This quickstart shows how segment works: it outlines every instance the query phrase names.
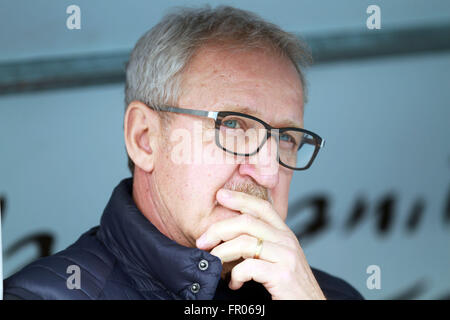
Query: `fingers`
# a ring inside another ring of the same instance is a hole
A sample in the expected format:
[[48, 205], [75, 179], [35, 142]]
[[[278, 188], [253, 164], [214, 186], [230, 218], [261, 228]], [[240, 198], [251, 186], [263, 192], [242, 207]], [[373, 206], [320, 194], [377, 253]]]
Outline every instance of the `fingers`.
[[[246, 235], [242, 235], [229, 241], [223, 243], [215, 247], [210, 253], [220, 258], [223, 264], [224, 263], [237, 260], [241, 258], [247, 259], [248, 258], [253, 258], [256, 251], [258, 239], [254, 237]], [[277, 262], [285, 260], [291, 261], [288, 256], [290, 254], [287, 248], [277, 245], [270, 241], [263, 241], [261, 250], [259, 255], [259, 259], [271, 262]]]
[[216, 246], [222, 241], [227, 241], [235, 238], [243, 234], [251, 235], [251, 236], [272, 242], [279, 243], [286, 239], [285, 232], [274, 228], [261, 220], [247, 214], [242, 214], [242, 215], [220, 221], [211, 225], [205, 233], [199, 238], [197, 240], [196, 244], [199, 249], [207, 250]]
[[[197, 248], [206, 250], [212, 249], [210, 253], [220, 258], [223, 263], [245, 259], [232, 268], [229, 287], [234, 290], [240, 289], [245, 282], [253, 280], [264, 285], [274, 299], [282, 299], [325, 298], [307, 262], [297, 238], [269, 202], [244, 193], [221, 189], [216, 196], [219, 203], [225, 207], [241, 212], [241, 215], [214, 223], [208, 229], [197, 241]], [[263, 240], [258, 259], [253, 259], [257, 249], [258, 238]]]
[[326, 299], [317, 282], [312, 273], [308, 274], [300, 274], [293, 272], [291, 268], [288, 268], [279, 264], [257, 259], [247, 259], [233, 267], [231, 274], [231, 279], [228, 287], [233, 290], [239, 290], [245, 282], [253, 280], [262, 284], [271, 295], [273, 300], [313, 299], [316, 300]]
[[269, 224], [281, 230], [288, 228], [284, 221], [274, 209], [271, 203], [269, 202], [242, 192], [238, 192], [224, 189], [220, 189], [217, 193], [216, 197], [219, 203], [228, 208], [245, 213], [249, 214], [264, 221]]
[[232, 270], [231, 275], [231, 279], [229, 285], [229, 289], [236, 290], [242, 287], [243, 284], [248, 281], [253, 280], [267, 286], [270, 281], [270, 275], [273, 275], [275, 271], [275, 265], [269, 262], [257, 259], [247, 259], [242, 262], [236, 265]]

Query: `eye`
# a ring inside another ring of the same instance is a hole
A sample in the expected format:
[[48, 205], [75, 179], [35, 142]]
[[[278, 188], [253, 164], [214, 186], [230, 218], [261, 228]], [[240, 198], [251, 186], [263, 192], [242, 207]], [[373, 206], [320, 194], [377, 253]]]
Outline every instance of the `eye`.
[[299, 145], [298, 144], [297, 140], [295, 137], [295, 135], [288, 133], [283, 133], [279, 135], [280, 147], [284, 149], [297, 150]]
[[294, 143], [295, 145], [295, 139], [291, 136], [288, 134], [281, 134], [280, 136], [280, 140], [283, 141], [291, 143]]
[[237, 119], [230, 119], [223, 121], [222, 124], [223, 125], [227, 127], [228, 128], [235, 129], [240, 128], [239, 123]]

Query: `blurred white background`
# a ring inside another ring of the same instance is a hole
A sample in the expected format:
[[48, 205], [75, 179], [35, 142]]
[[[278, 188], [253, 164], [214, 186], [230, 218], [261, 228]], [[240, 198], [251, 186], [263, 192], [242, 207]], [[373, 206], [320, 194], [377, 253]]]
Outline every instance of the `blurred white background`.
[[[295, 173], [290, 196], [291, 209], [288, 224], [299, 231], [317, 221], [315, 232], [300, 238], [310, 265], [346, 279], [368, 299], [410, 298], [431, 299], [450, 297], [450, 146], [448, 142], [450, 135], [450, 52], [436, 52], [319, 64], [307, 70], [310, 92], [305, 117], [305, 128], [316, 132], [328, 141], [309, 171]], [[91, 227], [97, 225], [114, 186], [129, 175], [123, 138], [124, 84], [116, 84], [4, 95], [0, 95], [0, 194], [5, 199], [2, 219], [4, 277], [10, 275], [39, 255], [38, 246], [31, 244], [11, 250], [16, 243], [34, 234], [44, 235], [41, 242], [54, 252], [64, 249]], [[141, 35], [155, 24], [172, 6], [205, 4], [205, 1], [52, 1], [24, 1], [2, 1], [0, 12], [0, 64], [13, 60], [130, 50]], [[400, 26], [412, 26], [450, 22], [450, 1], [373, 1], [293, 0], [284, 1], [209, 1], [210, 5], [227, 4], [252, 11], [290, 31], [303, 35], [335, 33], [341, 30], [364, 30], [366, 26], [366, 8], [371, 4], [380, 5], [383, 31]], [[67, 30], [66, 7], [76, 3], [81, 9], [81, 30]], [[366, 285], [368, 265], [378, 265], [381, 269], [381, 289], [369, 290]], [[354, 213], [359, 205], [360, 219]]]

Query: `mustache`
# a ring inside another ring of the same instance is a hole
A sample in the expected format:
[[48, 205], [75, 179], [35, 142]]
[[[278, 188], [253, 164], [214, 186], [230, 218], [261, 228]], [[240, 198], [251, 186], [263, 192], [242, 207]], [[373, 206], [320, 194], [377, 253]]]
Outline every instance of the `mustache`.
[[263, 200], [269, 201], [272, 205], [273, 204], [272, 197], [271, 199], [270, 193], [267, 189], [255, 183], [248, 181], [229, 181], [231, 182], [227, 182], [223, 188], [228, 190], [242, 192], [259, 198]]

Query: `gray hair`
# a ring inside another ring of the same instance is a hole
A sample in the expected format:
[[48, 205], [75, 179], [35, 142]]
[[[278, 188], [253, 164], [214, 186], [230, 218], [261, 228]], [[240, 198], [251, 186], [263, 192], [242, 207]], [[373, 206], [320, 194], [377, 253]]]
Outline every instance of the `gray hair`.
[[[164, 17], [160, 22], [141, 37], [132, 51], [126, 70], [125, 102], [127, 107], [134, 100], [141, 101], [157, 109], [159, 105], [172, 105], [176, 104], [180, 96], [183, 71], [197, 50], [203, 45], [213, 42], [224, 42], [240, 49], [263, 48], [269, 48], [291, 60], [297, 70], [303, 87], [304, 99], [306, 104], [307, 90], [304, 75], [300, 68], [308, 66], [312, 61], [310, 52], [305, 43], [296, 36], [283, 30], [274, 24], [267, 22], [253, 13], [227, 6], [220, 6], [213, 9], [208, 6], [201, 8], [180, 8]], [[129, 157], [128, 163], [130, 170], [134, 173], [134, 165]]]

